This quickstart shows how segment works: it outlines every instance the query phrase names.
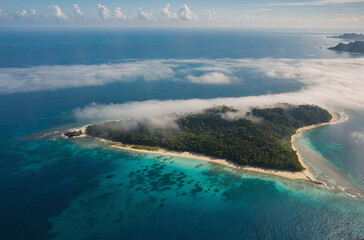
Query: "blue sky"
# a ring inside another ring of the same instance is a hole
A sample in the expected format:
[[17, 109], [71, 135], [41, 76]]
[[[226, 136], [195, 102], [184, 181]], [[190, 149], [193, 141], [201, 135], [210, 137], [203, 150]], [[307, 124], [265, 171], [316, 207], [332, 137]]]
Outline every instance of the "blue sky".
[[154, 0], [135, 0], [131, 1], [121, 0], [27, 0], [0, 0], [0, 26], [29, 25], [39, 26], [46, 25], [83, 26], [122, 26], [126, 27], [141, 26], [146, 27], [150, 26], [163, 27], [234, 27], [291, 28], [351, 28], [364, 29], [364, 0], [285, 0], [267, 0], [257, 1], [227, 0], [223, 1], [211, 0], [195, 0], [191, 1], [175, 0], [168, 1]]

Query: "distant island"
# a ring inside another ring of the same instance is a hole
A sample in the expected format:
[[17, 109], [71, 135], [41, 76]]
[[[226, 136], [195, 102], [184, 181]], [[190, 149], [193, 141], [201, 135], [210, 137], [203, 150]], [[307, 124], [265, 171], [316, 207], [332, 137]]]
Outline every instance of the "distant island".
[[354, 41], [356, 42], [351, 42], [347, 44], [343, 43], [339, 43], [337, 46], [328, 48], [331, 50], [342, 51], [357, 53], [364, 53], [364, 41]]
[[344, 34], [336, 36], [328, 36], [328, 38], [335, 38], [349, 40], [364, 40], [364, 36], [363, 34], [351, 33], [344, 33]]
[[[238, 166], [247, 166], [299, 172], [305, 169], [299, 160], [296, 151], [292, 149], [291, 136], [295, 134], [298, 128], [312, 125], [328, 123], [332, 117], [329, 112], [317, 106], [311, 105], [301, 105], [297, 106], [286, 104], [282, 107], [268, 108], [254, 108], [243, 116], [236, 108], [225, 106], [219, 106], [207, 109], [200, 113], [187, 114], [174, 119], [175, 127], [170, 128], [160, 127], [152, 128], [135, 120], [112, 121], [88, 126], [84, 130], [87, 135], [113, 141], [129, 147], [128, 149], [153, 151], [157, 151], [161, 148], [171, 151], [182, 152], [189, 152], [219, 159], [224, 159]], [[79, 135], [78, 130], [76, 134], [69, 134], [69, 136]]]

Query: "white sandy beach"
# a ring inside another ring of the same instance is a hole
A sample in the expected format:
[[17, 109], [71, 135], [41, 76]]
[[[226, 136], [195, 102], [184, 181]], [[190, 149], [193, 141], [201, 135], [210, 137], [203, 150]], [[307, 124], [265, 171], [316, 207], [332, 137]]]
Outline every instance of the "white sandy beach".
[[133, 149], [131, 145], [125, 145], [115, 142], [107, 140], [99, 139], [110, 144], [110, 146], [124, 150], [139, 152], [151, 154], [171, 156], [175, 157], [195, 159], [214, 163], [223, 165], [225, 166], [243, 170], [251, 171], [261, 173], [277, 175], [285, 178], [296, 179], [310, 180], [314, 180], [314, 177], [306, 170], [309, 173], [303, 172], [296, 172], [279, 170], [267, 169], [257, 167], [241, 166], [223, 159], [219, 159], [205, 156], [204, 155], [196, 154], [188, 152], [177, 152], [169, 151], [162, 149], [158, 151], [151, 151], [139, 149]]
[[[259, 173], [270, 174], [286, 178], [300, 180], [305, 180], [314, 182], [319, 183], [312, 174], [300, 155], [297, 150], [295, 145], [293, 144], [294, 138], [305, 131], [337, 122], [341, 119], [341, 114], [334, 112], [329, 112], [332, 116], [330, 122], [307, 126], [298, 129], [294, 135], [292, 135], [291, 140], [293, 150], [297, 151], [298, 158], [301, 163], [306, 169], [306, 170], [299, 172], [295, 172], [289, 171], [268, 169], [256, 167], [245, 166], [243, 167], [223, 159], [219, 159], [205, 156], [188, 152], [179, 152], [169, 151], [162, 149], [156, 151], [152, 151], [140, 149], [136, 149], [132, 148], [132, 145], [126, 145], [118, 142], [97, 138], [101, 141], [108, 143], [112, 147], [124, 150], [144, 153], [170, 156], [174, 157], [187, 158], [205, 161], [220, 164], [225, 166], [243, 170], [251, 171]], [[82, 137], [87, 136], [86, 131], [87, 126], [82, 127], [84, 128], [77, 129], [82, 131], [83, 134], [77, 137]]]
[[300, 134], [301, 134], [306, 131], [316, 128], [320, 127], [337, 122], [341, 119], [341, 115], [340, 114], [335, 112], [329, 111], [332, 116], [332, 118], [329, 122], [325, 123], [318, 124], [307, 126], [297, 129], [296, 133], [295, 134], [291, 136], [291, 141], [292, 149], [297, 152], [298, 158], [301, 163], [305, 169], [304, 171], [300, 172], [302, 174], [307, 178], [310, 180], [317, 181], [313, 175], [312, 172], [310, 172], [308, 167], [303, 160], [302, 156], [300, 154], [297, 150], [296, 146], [294, 144], [294, 139]]

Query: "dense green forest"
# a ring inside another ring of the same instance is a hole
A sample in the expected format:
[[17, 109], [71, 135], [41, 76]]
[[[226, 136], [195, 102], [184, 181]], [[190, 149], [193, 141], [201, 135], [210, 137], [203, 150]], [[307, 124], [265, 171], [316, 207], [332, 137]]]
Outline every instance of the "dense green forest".
[[134, 120], [108, 122], [89, 126], [86, 130], [87, 134], [93, 136], [120, 142], [127, 144], [157, 147], [180, 152], [187, 151], [218, 158], [226, 159], [240, 165], [245, 165], [285, 170], [300, 171], [304, 169], [298, 159], [296, 152], [292, 150], [290, 139], [297, 129], [304, 126], [326, 122], [331, 119], [331, 115], [325, 110], [317, 106], [309, 105], [302, 105], [296, 106], [286, 104], [281, 108], [254, 108], [244, 117], [235, 117], [228, 119], [224, 117], [228, 113], [238, 116], [238, 110], [231, 107], [221, 106], [210, 108], [200, 113], [190, 114], [178, 117], [175, 121], [178, 128], [165, 129], [151, 128], [139, 123], [136, 128], [126, 130], [117, 126]]

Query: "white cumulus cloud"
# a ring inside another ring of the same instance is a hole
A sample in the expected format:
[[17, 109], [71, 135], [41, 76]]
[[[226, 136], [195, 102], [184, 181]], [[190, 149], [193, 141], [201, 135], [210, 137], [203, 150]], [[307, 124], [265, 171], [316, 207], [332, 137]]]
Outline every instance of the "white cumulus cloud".
[[84, 14], [80, 9], [78, 5], [79, 4], [74, 4], [73, 7], [74, 5], [74, 10], [73, 14], [76, 19], [81, 19], [83, 18]]
[[19, 12], [19, 11], [16, 12], [17, 16], [25, 18], [23, 17], [26, 17], [28, 15], [27, 11], [23, 9], [23, 10]]
[[54, 15], [57, 19], [64, 20], [68, 20], [68, 17], [62, 12], [61, 8], [57, 5], [50, 5], [49, 7], [53, 8], [54, 10]]
[[180, 19], [185, 20], [198, 20], [198, 18], [196, 14], [190, 10], [190, 8], [185, 4], [182, 6], [181, 7], [179, 11], [178, 10], [178, 15]]
[[115, 10], [115, 19], [122, 20], [124, 20], [124, 22], [127, 18], [128, 17], [124, 14], [122, 12], [120, 7], [117, 7]]
[[141, 20], [151, 20], [152, 18], [153, 13], [153, 9], [152, 9], [148, 11], [144, 11], [140, 8], [139, 7], [138, 14], [138, 19]]
[[98, 13], [98, 17], [103, 20], [110, 20], [112, 17], [109, 10], [103, 5], [99, 3], [97, 5]]
[[162, 8], [161, 15], [161, 19], [164, 20], [177, 20], [179, 18], [176, 12], [171, 12], [170, 9], [170, 5], [171, 4], [167, 3], [166, 7]]

